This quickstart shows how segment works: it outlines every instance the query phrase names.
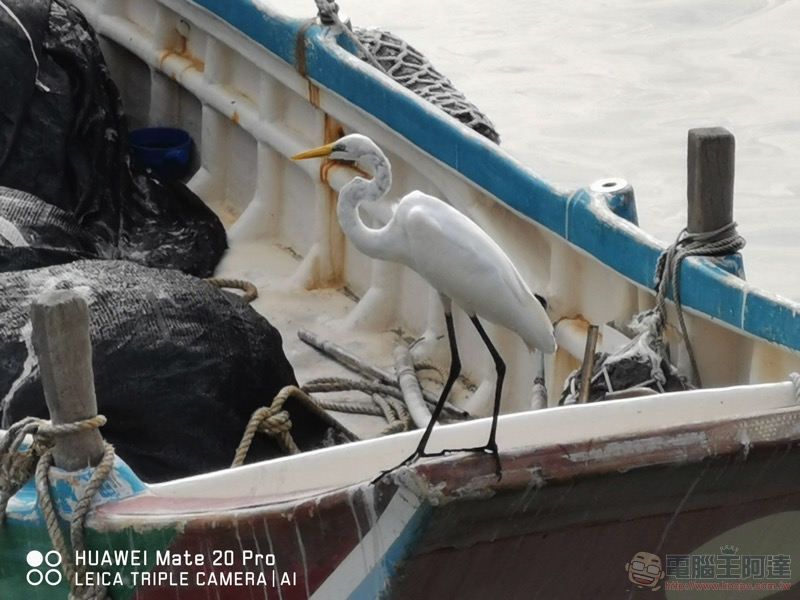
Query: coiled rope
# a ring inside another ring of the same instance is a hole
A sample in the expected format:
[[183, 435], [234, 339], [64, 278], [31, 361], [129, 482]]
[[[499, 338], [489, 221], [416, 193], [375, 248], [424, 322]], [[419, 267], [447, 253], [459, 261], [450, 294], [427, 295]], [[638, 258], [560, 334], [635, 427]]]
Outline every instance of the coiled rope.
[[676, 241], [659, 256], [656, 271], [657, 310], [659, 315], [659, 333], [663, 334], [667, 318], [666, 302], [670, 287], [678, 318], [681, 333], [683, 337], [691, 365], [693, 385], [701, 388], [701, 381], [693, 349], [689, 338], [680, 297], [680, 271], [683, 259], [693, 256], [718, 257], [731, 255], [741, 250], [745, 245], [745, 240], [736, 231], [736, 223], [732, 222], [716, 230], [702, 233], [689, 233], [684, 227]]
[[234, 289], [239, 289], [245, 292], [242, 297], [245, 302], [250, 303], [258, 297], [258, 291], [255, 285], [247, 281], [238, 279], [218, 278], [206, 278], [205, 281], [219, 289], [227, 288]]
[[[85, 519], [92, 507], [92, 502], [98, 491], [113, 469], [115, 457], [114, 448], [105, 442], [103, 457], [94, 469], [86, 486], [74, 507], [70, 522], [70, 546], [66, 541], [60, 527], [57, 511], [50, 495], [49, 471], [53, 464], [52, 448], [57, 437], [98, 428], [105, 424], [106, 417], [99, 415], [93, 418], [73, 423], [55, 425], [46, 420], [30, 417], [12, 425], [0, 443], [0, 524], [4, 521], [8, 501], [34, 476], [38, 504], [43, 516], [53, 547], [62, 557], [62, 568], [70, 585], [69, 600], [107, 600], [107, 589], [100, 584], [92, 585], [78, 585], [78, 581], [86, 581], [86, 566], [81, 564], [76, 565], [71, 552], [80, 553], [85, 550]], [[20, 451], [25, 436], [31, 434], [35, 439], [25, 451]]]
[[[291, 434], [292, 423], [289, 413], [283, 406], [290, 397], [296, 397], [323, 410], [383, 417], [388, 425], [380, 432], [381, 436], [408, 430], [412, 428], [413, 422], [408, 409], [405, 404], [402, 392], [397, 388], [373, 381], [356, 380], [339, 377], [325, 377], [308, 381], [302, 388], [291, 386], [284, 387], [273, 400], [270, 406], [257, 409], [251, 417], [232, 461], [231, 468], [243, 465], [256, 434], [264, 433], [274, 438], [287, 455], [301, 453]], [[310, 394], [357, 391], [371, 396], [369, 401], [316, 398]], [[418, 368], [441, 370], [437, 366], [425, 363]]]

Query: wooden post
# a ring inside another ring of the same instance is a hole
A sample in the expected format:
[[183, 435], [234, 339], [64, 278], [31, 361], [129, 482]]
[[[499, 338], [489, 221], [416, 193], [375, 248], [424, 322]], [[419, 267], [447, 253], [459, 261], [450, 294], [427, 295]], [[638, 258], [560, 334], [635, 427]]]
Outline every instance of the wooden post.
[[726, 129], [721, 127], [690, 129], [688, 135], [688, 183], [687, 187], [688, 213], [687, 229], [689, 233], [699, 233], [712, 232], [733, 222], [733, 200], [735, 141], [733, 134]]
[[596, 349], [599, 331], [599, 326], [595, 325], [590, 325], [587, 332], [586, 342], [584, 356], [581, 373], [581, 387], [578, 400], [578, 403], [587, 403], [589, 398], [591, 385], [592, 374], [594, 366]]
[[[42, 294], [31, 306], [32, 336], [33, 346], [38, 358], [42, 384], [52, 423], [56, 425], [75, 422], [97, 416], [97, 410], [92, 363], [92, 352], [89, 331], [89, 311], [85, 300], [70, 290], [57, 290]], [[97, 428], [64, 436], [57, 437], [53, 452], [55, 465], [63, 470], [73, 471], [97, 465], [104, 453], [104, 442]]]

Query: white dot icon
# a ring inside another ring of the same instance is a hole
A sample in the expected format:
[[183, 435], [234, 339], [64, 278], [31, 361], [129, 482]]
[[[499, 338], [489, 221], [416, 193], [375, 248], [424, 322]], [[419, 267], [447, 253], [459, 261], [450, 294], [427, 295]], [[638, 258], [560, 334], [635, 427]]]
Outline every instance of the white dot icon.
[[40, 551], [36, 550], [31, 550], [27, 555], [26, 559], [29, 566], [34, 567], [38, 567], [42, 564], [44, 560], [44, 556]]

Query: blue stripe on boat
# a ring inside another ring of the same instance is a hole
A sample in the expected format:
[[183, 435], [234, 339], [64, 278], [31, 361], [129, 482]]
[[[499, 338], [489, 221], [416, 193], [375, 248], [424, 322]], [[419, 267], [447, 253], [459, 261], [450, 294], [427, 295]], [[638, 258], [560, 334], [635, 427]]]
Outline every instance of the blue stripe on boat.
[[[637, 284], [652, 289], [656, 260], [663, 248], [608, 219], [601, 218], [592, 210], [589, 192], [581, 189], [571, 197], [554, 189], [492, 144], [445, 114], [432, 110], [428, 104], [389, 80], [370, 72], [369, 67], [340, 49], [325, 44], [322, 30], [315, 26], [308, 29], [305, 41], [305, 68], [310, 78], [373, 115], [413, 143], [468, 178], [515, 210], [534, 220], [593, 256]], [[795, 350], [800, 350], [800, 304], [770, 294], [737, 280], [710, 261], [691, 259], [683, 266], [681, 280], [683, 304], [748, 333]], [[301, 21], [270, 13], [270, 20], [265, 19], [265, 8], [257, 6], [252, 0], [193, 0], [296, 68], [296, 39], [303, 25]], [[392, 86], [398, 93], [386, 93], [386, 86]]]

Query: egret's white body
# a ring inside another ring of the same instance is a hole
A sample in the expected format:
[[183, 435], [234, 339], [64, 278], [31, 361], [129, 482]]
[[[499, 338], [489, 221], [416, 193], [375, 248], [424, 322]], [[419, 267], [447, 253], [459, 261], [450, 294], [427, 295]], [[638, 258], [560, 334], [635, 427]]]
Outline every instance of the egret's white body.
[[438, 199], [418, 191], [411, 192], [400, 200], [392, 217], [385, 226], [375, 229], [366, 226], [358, 213], [359, 203], [381, 199], [391, 187], [391, 168], [383, 152], [367, 137], [352, 133], [331, 144], [297, 155], [295, 159], [327, 156], [331, 158], [354, 161], [374, 176], [369, 180], [358, 176], [341, 188], [337, 209], [338, 220], [347, 237], [359, 251], [373, 258], [400, 263], [417, 272], [439, 292], [445, 312], [453, 362], [449, 377], [418, 450], [409, 460], [422, 455], [433, 426], [460, 369], [451, 311], [451, 300], [469, 315], [494, 359], [498, 373], [492, 430], [487, 448], [497, 454], [494, 438], [505, 365], [478, 321], [478, 316], [516, 332], [531, 350], [538, 349], [546, 353], [555, 352], [556, 344], [552, 325], [542, 304], [526, 283], [507, 255], [480, 227], [453, 207]]
[[[440, 200], [419, 192], [412, 192], [403, 198], [385, 230], [395, 240], [389, 260], [401, 263], [418, 273], [442, 295], [452, 300], [470, 316], [477, 315], [489, 321], [503, 326], [519, 335], [532, 351], [537, 348], [550, 354], [556, 349], [553, 329], [545, 310], [506, 254], [480, 227], [456, 209]], [[354, 240], [355, 247], [362, 251]]]

